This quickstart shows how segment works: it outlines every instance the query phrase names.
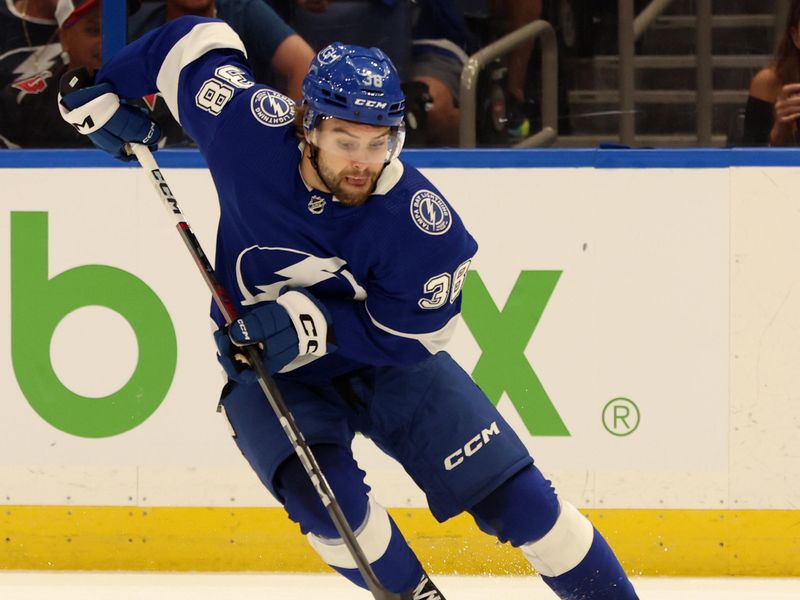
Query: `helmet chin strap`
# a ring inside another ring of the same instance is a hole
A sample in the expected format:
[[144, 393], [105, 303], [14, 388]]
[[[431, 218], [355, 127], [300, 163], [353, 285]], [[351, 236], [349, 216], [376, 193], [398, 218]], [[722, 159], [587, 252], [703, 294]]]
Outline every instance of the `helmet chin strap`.
[[319, 150], [311, 141], [311, 137], [309, 131], [309, 125], [305, 121], [307, 120], [311, 122], [315, 125], [321, 116], [312, 115], [314, 113], [307, 112], [304, 119], [304, 127], [305, 131], [304, 136], [306, 145], [309, 149], [309, 160], [318, 177], [329, 190], [329, 192], [331, 187], [323, 176], [319, 168], [318, 155]]
[[320, 180], [328, 189], [332, 193], [331, 187], [325, 179], [321, 172], [319, 168], [318, 157], [318, 148], [313, 144], [310, 141], [306, 140], [306, 143], [309, 149], [309, 160], [317, 175]]

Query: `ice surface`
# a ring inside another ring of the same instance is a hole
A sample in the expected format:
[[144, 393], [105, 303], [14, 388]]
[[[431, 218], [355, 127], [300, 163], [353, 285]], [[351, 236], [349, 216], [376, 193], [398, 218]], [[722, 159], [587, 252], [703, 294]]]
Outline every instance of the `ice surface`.
[[[0, 597], [4, 600], [303, 600], [369, 600], [373, 596], [356, 588], [336, 575], [282, 574], [205, 574], [42, 572], [0, 572]], [[635, 578], [634, 583], [642, 600], [800, 600], [800, 579], [710, 578]], [[434, 576], [436, 583], [449, 600], [555, 600], [555, 596], [536, 577], [472, 577]]]

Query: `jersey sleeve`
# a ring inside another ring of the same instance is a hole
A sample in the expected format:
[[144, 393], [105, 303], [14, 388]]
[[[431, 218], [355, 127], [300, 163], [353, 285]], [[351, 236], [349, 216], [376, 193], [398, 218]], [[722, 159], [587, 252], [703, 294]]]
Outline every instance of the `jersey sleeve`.
[[[472, 258], [478, 246], [453, 210], [432, 188], [418, 191], [411, 199], [411, 208], [405, 205], [398, 211], [390, 209], [376, 227], [370, 248], [377, 259], [373, 262], [370, 277], [363, 284], [368, 297], [362, 302], [333, 301], [330, 306], [339, 351], [351, 359], [369, 364], [407, 364], [419, 361], [443, 349], [453, 334], [461, 308], [461, 290]], [[447, 231], [432, 232], [423, 230], [431, 222], [437, 223], [440, 228], [447, 227]], [[414, 216], [415, 205], [421, 199], [427, 214]], [[427, 199], [434, 203], [434, 208], [424, 205]]]
[[242, 41], [232, 29], [221, 20], [196, 17], [181, 17], [153, 30], [124, 48], [101, 68], [96, 79], [98, 83], [107, 82], [112, 85], [120, 97], [127, 100], [141, 97], [158, 92], [162, 95], [171, 113], [202, 150], [208, 150], [218, 133], [237, 111], [250, 109], [248, 98], [256, 86], [246, 61], [246, 53]]

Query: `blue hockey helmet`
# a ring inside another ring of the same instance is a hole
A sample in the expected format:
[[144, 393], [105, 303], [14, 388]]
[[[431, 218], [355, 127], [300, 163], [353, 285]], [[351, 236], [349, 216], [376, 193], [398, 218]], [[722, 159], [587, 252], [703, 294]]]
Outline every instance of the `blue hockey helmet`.
[[380, 49], [355, 46], [334, 42], [317, 53], [302, 84], [303, 99], [307, 107], [303, 125], [306, 131], [311, 131], [317, 126], [320, 117], [327, 116], [363, 124], [400, 128], [403, 122], [405, 99], [401, 86], [400, 77], [390, 59]]

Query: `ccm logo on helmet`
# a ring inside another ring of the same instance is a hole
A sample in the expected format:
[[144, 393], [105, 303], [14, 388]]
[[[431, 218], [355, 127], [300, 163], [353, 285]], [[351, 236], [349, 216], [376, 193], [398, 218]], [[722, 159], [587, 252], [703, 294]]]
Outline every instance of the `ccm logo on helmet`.
[[355, 106], [364, 106], [368, 108], [379, 108], [383, 109], [388, 107], [388, 103], [379, 101], [369, 100], [359, 98], [354, 101]]
[[445, 469], [449, 471], [455, 468], [464, 462], [465, 458], [471, 457], [491, 441], [491, 436], [501, 434], [496, 421], [491, 423], [488, 428], [484, 428], [481, 433], [470, 439], [464, 447], [457, 450], [445, 458], [444, 463]]

